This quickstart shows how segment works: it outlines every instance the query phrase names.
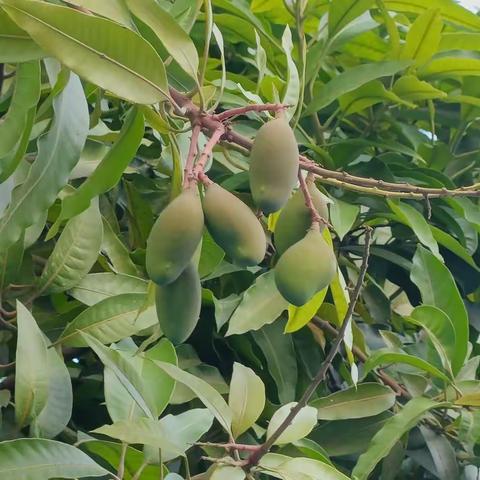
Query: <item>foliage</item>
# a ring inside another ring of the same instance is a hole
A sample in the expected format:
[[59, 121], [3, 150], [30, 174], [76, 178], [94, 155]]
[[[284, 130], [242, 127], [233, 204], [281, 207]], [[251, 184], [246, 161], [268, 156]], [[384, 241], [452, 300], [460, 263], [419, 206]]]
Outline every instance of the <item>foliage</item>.
[[[480, 18], [450, 0], [0, 0], [0, 369], [0, 474], [15, 480], [100, 477], [130, 480], [323, 479], [475, 479], [480, 474], [480, 383], [478, 379], [480, 318], [479, 215]], [[300, 168], [296, 196], [299, 225], [311, 222], [316, 230], [310, 256], [298, 252], [282, 275], [287, 289], [303, 287], [312, 265], [328, 258], [332, 247], [337, 261], [303, 306], [289, 304], [277, 287], [275, 228], [296, 177], [297, 163]], [[167, 222], [154, 222], [183, 190], [199, 188], [202, 199], [212, 182], [223, 188], [204, 210], [207, 229], [190, 222], [180, 237], [168, 237], [186, 218], [171, 209]], [[176, 264], [160, 307], [158, 288], [148, 277], [148, 250], [162, 244], [169, 261], [153, 265], [166, 271], [173, 256]], [[267, 135], [255, 147], [255, 189], [250, 188], [248, 151], [260, 127], [277, 116], [277, 139]], [[254, 253], [233, 248], [251, 240]], [[178, 282], [187, 267], [192, 274], [188, 284]], [[256, 207], [262, 194], [266, 215]], [[157, 311], [170, 312], [158, 322]], [[286, 190], [272, 191], [283, 182]]]

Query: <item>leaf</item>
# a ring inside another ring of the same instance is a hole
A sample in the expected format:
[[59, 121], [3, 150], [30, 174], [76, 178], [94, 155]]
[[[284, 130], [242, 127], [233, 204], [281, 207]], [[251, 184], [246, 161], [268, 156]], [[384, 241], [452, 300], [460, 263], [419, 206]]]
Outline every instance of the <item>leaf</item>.
[[432, 8], [439, 9], [442, 17], [445, 20], [466, 27], [476, 29], [480, 28], [480, 19], [473, 13], [451, 0], [383, 0], [388, 10], [392, 10], [398, 12], [413, 13], [417, 14], [422, 13]]
[[[142, 382], [140, 390], [146, 393], [152, 401], [151, 403], [155, 417], [159, 416], [169, 404], [175, 387], [175, 382], [156, 365], [152, 360], [159, 360], [177, 365], [177, 358], [175, 350], [171, 342], [164, 338], [153, 347], [140, 355], [134, 341], [125, 348], [126, 341], [114, 347], [118, 352], [128, 363], [134, 367]], [[144, 416], [142, 410], [138, 407], [114, 372], [109, 368], [104, 369], [104, 390], [106, 405], [110, 416], [114, 422], [121, 420], [130, 420]]]
[[281, 296], [277, 289], [275, 284], [273, 270], [258, 277], [252, 286], [245, 292], [242, 300], [230, 319], [228, 329], [225, 336], [236, 334], [241, 334], [253, 330], [257, 330], [268, 324], [274, 322], [288, 306], [288, 302]]
[[468, 393], [461, 396], [454, 401], [455, 404], [458, 405], [474, 407], [480, 407], [480, 392], [476, 392], [478, 393]]
[[421, 68], [418, 72], [420, 78], [438, 78], [462, 76], [476, 76], [480, 75], [480, 59], [475, 59], [456, 57], [442, 57], [440, 58], [434, 59], [425, 66]]
[[142, 293], [147, 294], [148, 282], [142, 279], [128, 275], [104, 272], [90, 274], [85, 277], [68, 293], [73, 297], [86, 305], [91, 306], [105, 299], [118, 295], [125, 294]]
[[411, 281], [416, 284], [420, 291], [422, 298], [424, 304], [434, 306], [445, 312], [452, 322], [454, 327], [456, 336], [455, 341], [455, 351], [451, 360], [453, 373], [456, 374], [461, 368], [467, 356], [469, 332], [469, 323], [466, 309], [460, 294], [450, 271], [438, 259], [425, 249], [419, 246], [413, 259], [413, 267], [411, 271]]
[[439, 9], [432, 9], [424, 12], [423, 14], [419, 15], [408, 31], [401, 53], [400, 58], [405, 59], [410, 59], [414, 60], [416, 65], [422, 65], [427, 61], [437, 52], [441, 37], [441, 33], [443, 25]]
[[266, 326], [260, 330], [252, 333], [256, 343], [257, 343], [266, 359], [268, 367], [268, 371], [274, 380], [276, 385], [279, 399], [281, 403], [291, 402], [295, 397], [297, 378], [297, 365], [292, 337], [293, 336], [284, 334], [285, 322], [279, 320], [271, 325]]
[[380, 62], [361, 65], [351, 68], [337, 75], [329, 82], [321, 87], [309, 105], [304, 111], [304, 115], [308, 115], [322, 109], [344, 94], [354, 90], [364, 84], [381, 77], [393, 75], [406, 68], [412, 63], [404, 60], [402, 61]]
[[300, 80], [298, 71], [294, 61], [293, 61], [292, 56], [293, 44], [291, 31], [288, 25], [287, 25], [282, 36], [282, 45], [287, 61], [287, 74], [286, 83], [282, 103], [293, 107], [286, 110], [285, 113], [287, 119], [291, 119], [295, 112], [299, 100], [300, 92]]
[[338, 32], [373, 6], [375, 0], [336, 0], [334, 4], [330, 4], [328, 19], [328, 29], [330, 38], [334, 37]]
[[52, 238], [56, 234], [62, 220], [71, 218], [87, 209], [94, 198], [112, 189], [119, 181], [124, 171], [135, 155], [142, 140], [144, 132], [144, 122], [143, 115], [138, 108], [133, 107], [128, 114], [118, 137], [111, 149], [109, 149], [105, 156], [94, 171], [73, 194], [65, 197], [62, 202], [62, 208], [59, 216], [49, 232], [48, 238]]
[[74, 287], [81, 279], [85, 277], [95, 263], [99, 255], [103, 232], [102, 222], [98, 205], [98, 201], [94, 201], [87, 210], [69, 221], [66, 225], [44, 269], [38, 285], [38, 294], [59, 293]]
[[179, 25], [175, 19], [154, 0], [126, 0], [126, 4], [132, 13], [152, 29], [174, 60], [180, 65], [180, 67], [196, 81], [199, 63], [198, 53], [194, 44], [188, 35]]
[[364, 365], [364, 375], [380, 365], [384, 364], [399, 363], [404, 363], [425, 371], [436, 377], [437, 377], [450, 384], [449, 378], [437, 368], [424, 360], [415, 356], [402, 353], [393, 352], [385, 348], [386, 349], [380, 349], [374, 352], [367, 360]]
[[480, 35], [479, 33], [471, 32], [447, 32], [442, 34], [440, 43], [439, 47], [439, 51], [460, 50], [472, 50], [477, 51], [480, 47], [479, 43]]
[[[293, 458], [286, 457], [283, 455], [269, 453], [260, 461], [260, 468], [264, 470], [264, 473], [286, 480], [350, 480], [346, 476], [339, 471], [333, 466], [315, 459], [299, 457]], [[303, 476], [299, 477], [299, 472]]]
[[317, 293], [305, 304], [299, 307], [292, 305], [288, 305], [288, 321], [285, 329], [285, 333], [292, 333], [299, 330], [309, 323], [316, 314], [323, 302], [328, 291], [328, 287]]
[[83, 7], [92, 12], [93, 12], [122, 24], [128, 27], [132, 27], [132, 20], [123, 0], [102, 0], [100, 3], [96, 0], [69, 0], [68, 3]]
[[4, 9], [22, 29], [26, 30], [44, 51], [57, 58], [70, 69], [94, 84], [134, 103], [149, 104], [168, 99], [168, 88], [165, 69], [162, 61], [152, 46], [136, 33], [118, 24], [106, 19], [86, 14], [70, 8], [29, 0], [1, 0]]
[[181, 383], [193, 391], [196, 395], [212, 413], [226, 431], [230, 433], [232, 422], [232, 412], [230, 408], [219, 393], [209, 384], [195, 376], [173, 365], [163, 362], [154, 361], [157, 365], [176, 381]]
[[459, 478], [459, 471], [455, 451], [449, 441], [444, 436], [439, 434], [424, 426], [420, 426], [420, 430], [426, 442], [427, 447], [432, 457], [439, 480], [450, 480], [455, 478]]
[[20, 480], [48, 480], [52, 478], [65, 478], [72, 479], [80, 477], [96, 477], [108, 475], [110, 473], [95, 462], [83, 452], [71, 445], [51, 440], [23, 438], [9, 441], [0, 442], [0, 475], [5, 478]]
[[209, 477], [209, 480], [243, 480], [246, 478], [245, 473], [242, 468], [228, 465], [223, 465], [219, 464], [213, 471]]
[[18, 64], [15, 75], [15, 88], [8, 111], [2, 119], [0, 123], [0, 170], [2, 173], [6, 165], [4, 165], [5, 156], [13, 150], [27, 125], [28, 117], [30, 110], [37, 105], [40, 98], [40, 81], [41, 71], [39, 61], [33, 61], [24, 63]]
[[144, 391], [144, 384], [139, 374], [132, 363], [125, 358], [121, 356], [119, 352], [105, 346], [96, 339], [83, 331], [81, 334], [84, 340], [93, 351], [97, 354], [104, 366], [110, 368], [125, 388], [128, 393], [138, 406], [142, 410], [146, 417], [155, 419], [154, 411], [155, 407], [153, 399], [147, 397], [147, 395]]
[[449, 404], [435, 402], [427, 398], [419, 397], [411, 400], [406, 404], [400, 412], [387, 421], [383, 427], [375, 434], [366, 452], [360, 456], [352, 472], [352, 478], [355, 480], [366, 480], [380, 460], [384, 458], [405, 433], [415, 426], [428, 411], [434, 408], [440, 408]]
[[[12, 201], [0, 220], [0, 253], [18, 240], [25, 229], [38, 221], [54, 201], [59, 191], [67, 182], [68, 175], [77, 162], [86, 139], [89, 124], [88, 109], [80, 80], [72, 73], [68, 82], [60, 94], [53, 99], [53, 104], [55, 116], [53, 125], [48, 133], [40, 138], [38, 142], [38, 153], [35, 161], [32, 165], [24, 182], [13, 192]], [[46, 68], [52, 78], [53, 68]]]
[[4, 254], [0, 255], [0, 293], [5, 288], [9, 286], [9, 284], [13, 282], [18, 274], [21, 266], [24, 254], [24, 237], [22, 236], [17, 242], [8, 248]]
[[265, 406], [265, 387], [261, 379], [249, 368], [235, 362], [233, 368], [233, 372], [230, 385], [229, 398], [229, 406], [233, 414], [232, 427], [233, 438], [237, 438], [254, 424], [261, 414]]
[[335, 202], [330, 205], [330, 220], [339, 239], [342, 240], [352, 227], [359, 213], [360, 209], [359, 205], [354, 205], [335, 198]]
[[160, 420], [156, 420], [148, 418], [138, 418], [132, 421], [119, 421], [111, 425], [106, 425], [95, 430], [92, 432], [103, 434], [130, 444], [141, 444], [151, 446], [162, 450], [162, 461], [169, 461], [181, 455], [205, 433], [210, 429], [214, 418], [207, 409], [193, 409], [176, 416], [168, 415]]
[[[305, 437], [310, 433], [317, 423], [317, 409], [307, 406], [302, 408], [286, 429], [282, 433], [275, 443], [277, 445], [290, 443]], [[267, 431], [267, 439], [270, 438], [287, 417], [290, 413], [291, 409], [298, 404], [295, 402], [291, 402], [279, 408], [272, 417], [269, 423]]]
[[65, 328], [57, 342], [71, 346], [86, 346], [82, 333], [87, 333], [103, 344], [109, 344], [130, 336], [145, 328], [156, 324], [156, 315], [153, 314], [146, 322], [140, 321], [139, 316], [140, 309], [145, 305], [146, 298], [146, 294], [140, 293], [126, 293], [109, 297], [96, 303], [82, 312], [71, 322]]
[[434, 87], [428, 82], [419, 80], [415, 75], [404, 75], [395, 82], [392, 89], [395, 94], [407, 101], [413, 102], [417, 102], [425, 100], [443, 98], [447, 97], [446, 93]]
[[352, 387], [342, 391], [336, 392], [326, 397], [316, 399], [309, 404], [318, 410], [317, 418], [320, 420], [341, 420], [353, 418], [361, 418], [373, 416], [391, 408], [395, 403], [395, 394], [389, 387], [376, 383], [363, 383], [356, 387]]
[[398, 220], [411, 228], [421, 243], [429, 248], [432, 252], [439, 260], [443, 260], [439, 252], [438, 245], [433, 235], [429, 225], [423, 216], [418, 210], [406, 203], [398, 201], [393, 201], [389, 199], [387, 201], [390, 208], [395, 214]]

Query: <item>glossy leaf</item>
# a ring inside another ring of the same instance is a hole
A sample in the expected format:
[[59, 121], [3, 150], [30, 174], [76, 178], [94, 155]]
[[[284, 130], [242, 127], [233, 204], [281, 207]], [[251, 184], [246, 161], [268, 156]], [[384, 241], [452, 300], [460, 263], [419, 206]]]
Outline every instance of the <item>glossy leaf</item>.
[[232, 427], [232, 432], [235, 438], [242, 434], [252, 426], [261, 414], [265, 406], [265, 387], [261, 379], [250, 369], [238, 363], [234, 364], [229, 394], [229, 406], [233, 414]]
[[[310, 433], [317, 423], [317, 412], [315, 408], [307, 406], [301, 409], [288, 427], [284, 430], [280, 436], [274, 443], [278, 445], [290, 443], [305, 437]], [[270, 420], [267, 431], [267, 439], [272, 436], [272, 435], [288, 416], [292, 408], [297, 404], [293, 402], [284, 405], [276, 411]]]
[[338, 33], [343, 28], [362, 14], [371, 7], [373, 6], [374, 2], [373, 0], [338, 0], [335, 4], [331, 4], [329, 11], [328, 22], [329, 36], [332, 37]]
[[82, 451], [71, 445], [56, 441], [34, 438], [23, 438], [9, 441], [0, 442], [0, 475], [17, 480], [47, 480], [53, 478], [63, 478], [74, 479], [80, 477], [99, 477], [107, 475], [109, 472], [95, 462]]
[[63, 292], [75, 286], [81, 279], [85, 277], [95, 263], [99, 254], [103, 233], [103, 227], [97, 200], [87, 210], [70, 220], [66, 225], [47, 263], [39, 281], [38, 290], [43, 294]]
[[77, 74], [121, 97], [140, 104], [150, 104], [168, 98], [168, 87], [163, 63], [151, 45], [134, 32], [106, 19], [90, 15], [68, 8], [32, 0], [2, 0], [3, 8], [20, 27], [27, 31], [44, 51], [58, 59]]
[[441, 407], [445, 405], [423, 397], [419, 397], [409, 401], [401, 411], [386, 422], [379, 432], [373, 438], [366, 452], [360, 456], [352, 472], [352, 478], [356, 480], [366, 480], [379, 461], [385, 457], [401, 437], [418, 423], [418, 422], [429, 410]]
[[316, 314], [323, 302], [329, 288], [325, 288], [313, 296], [306, 304], [299, 307], [292, 305], [288, 305], [288, 321], [285, 329], [285, 333], [292, 333], [302, 328], [309, 323]]
[[310, 405], [318, 410], [318, 420], [341, 420], [353, 418], [363, 418], [377, 415], [390, 408], [395, 404], [395, 393], [388, 387], [375, 383], [362, 383], [356, 387], [352, 387], [342, 391], [336, 392], [326, 397], [315, 399]]
[[123, 0], [103, 0], [99, 2], [95, 0], [69, 0], [69, 3], [82, 7], [88, 10], [127, 26], [132, 26], [132, 21], [129, 12], [124, 3]]

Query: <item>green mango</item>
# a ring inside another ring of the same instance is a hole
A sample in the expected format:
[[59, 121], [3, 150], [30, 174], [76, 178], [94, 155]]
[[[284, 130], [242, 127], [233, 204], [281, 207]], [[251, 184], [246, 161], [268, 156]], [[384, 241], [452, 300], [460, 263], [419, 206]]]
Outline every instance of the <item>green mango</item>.
[[299, 162], [299, 155], [298, 146], [293, 131], [285, 118], [277, 118], [263, 125], [259, 130], [254, 141], [250, 157], [250, 187], [254, 201], [265, 214], [273, 213], [283, 207], [288, 200], [297, 181]]
[[[282, 210], [275, 225], [274, 237], [274, 241], [278, 255], [282, 255], [288, 248], [302, 239], [311, 226], [311, 213], [305, 204], [305, 200], [302, 190], [297, 190]], [[307, 181], [307, 187], [310, 193], [314, 205], [319, 213], [324, 219], [328, 220], [328, 210], [326, 198], [318, 189], [313, 181]], [[321, 223], [320, 230], [322, 231], [325, 225]]]
[[258, 264], [263, 260], [266, 250], [266, 237], [261, 224], [249, 207], [234, 195], [215, 183], [207, 186], [203, 204], [203, 210], [207, 227], [211, 235], [217, 244], [221, 246], [234, 263], [240, 266], [253, 266]]
[[283, 297], [290, 303], [297, 306], [304, 305], [318, 292], [329, 285], [334, 278], [337, 271], [337, 262], [333, 250], [326, 242], [318, 226], [309, 230], [303, 239], [291, 246], [279, 259], [274, 271], [276, 286]]
[[165, 285], [177, 279], [190, 261], [202, 238], [204, 223], [204, 217], [200, 197], [196, 186], [185, 190], [168, 205], [161, 213], [153, 226], [147, 241], [146, 256], [146, 267], [149, 278], [159, 285]]
[[165, 336], [175, 344], [179, 344], [187, 340], [197, 325], [200, 314], [202, 293], [199, 274], [197, 268], [191, 261], [176, 280], [166, 285], [156, 286], [156, 309], [160, 327]]

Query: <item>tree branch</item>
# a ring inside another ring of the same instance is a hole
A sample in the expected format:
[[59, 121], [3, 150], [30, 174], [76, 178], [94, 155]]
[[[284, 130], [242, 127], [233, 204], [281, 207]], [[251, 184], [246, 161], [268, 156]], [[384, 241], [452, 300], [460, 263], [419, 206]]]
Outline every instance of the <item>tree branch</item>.
[[192, 129], [192, 133], [190, 145], [184, 170], [183, 188], [188, 187], [193, 178], [193, 172], [195, 156], [196, 156], [198, 148], [198, 140], [201, 129], [201, 127], [199, 124], [195, 124]]
[[289, 107], [288, 105], [280, 104], [259, 104], [249, 105], [228, 110], [214, 116], [217, 120], [222, 122], [233, 117], [237, 116], [242, 115], [249, 112], [261, 112], [265, 111], [276, 112], [285, 109]]
[[248, 458], [247, 467], [250, 468], [258, 464], [259, 460], [267, 453], [281, 435], [288, 427], [297, 415], [306, 405], [317, 388], [325, 378], [327, 372], [343, 341], [355, 307], [358, 300], [367, 269], [370, 252], [371, 232], [371, 228], [367, 227], [365, 231], [365, 244], [363, 257], [357, 282], [354, 290], [351, 296], [349, 305], [341, 327], [330, 349], [317, 374], [305, 392], [300, 400], [291, 410], [289, 414], [283, 422], [260, 448], [252, 453]]

